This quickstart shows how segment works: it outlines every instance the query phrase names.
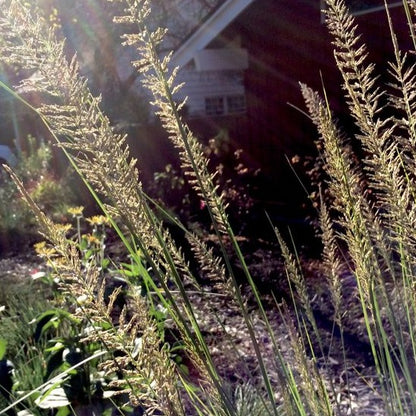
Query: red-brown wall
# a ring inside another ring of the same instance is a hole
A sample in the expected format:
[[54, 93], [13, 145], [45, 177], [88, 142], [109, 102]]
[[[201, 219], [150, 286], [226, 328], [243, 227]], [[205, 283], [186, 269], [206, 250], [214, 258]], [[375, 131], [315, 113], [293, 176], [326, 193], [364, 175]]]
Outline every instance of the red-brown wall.
[[[255, 166], [260, 166], [267, 184], [262, 196], [266, 199], [297, 204], [304, 196], [286, 159], [298, 154], [313, 154], [317, 135], [315, 129], [306, 115], [302, 113], [305, 109], [298, 82], [304, 83], [321, 92], [323, 82], [334, 111], [349, 130], [353, 121], [348, 118], [341, 87], [341, 78], [335, 66], [330, 35], [322, 21], [319, 0], [257, 0], [242, 13], [210, 46], [217, 47], [238, 35], [241, 36], [242, 47], [249, 51], [249, 68], [244, 76], [247, 98], [247, 115], [242, 116], [191, 121], [200, 136], [211, 136], [216, 127], [229, 127], [233, 145], [244, 149], [248, 160]], [[371, 61], [375, 61], [380, 72], [385, 72], [387, 67], [386, 60], [393, 53], [385, 10], [356, 17], [358, 32], [362, 34], [362, 40], [368, 44]], [[400, 39], [406, 47], [411, 47], [403, 10], [399, 7], [390, 10]]]

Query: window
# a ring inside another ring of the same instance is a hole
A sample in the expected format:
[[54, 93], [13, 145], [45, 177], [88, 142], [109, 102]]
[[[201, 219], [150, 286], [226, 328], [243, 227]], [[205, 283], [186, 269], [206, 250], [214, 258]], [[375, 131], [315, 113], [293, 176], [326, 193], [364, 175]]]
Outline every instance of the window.
[[245, 95], [231, 95], [227, 96], [221, 96], [205, 97], [205, 111], [206, 115], [213, 116], [217, 116], [229, 114], [233, 114], [244, 113], [246, 109]]
[[205, 100], [205, 110], [206, 114], [211, 116], [222, 115], [225, 113], [224, 102], [224, 97], [206, 97]]
[[227, 99], [227, 112], [231, 114], [232, 113], [241, 113], [245, 112], [246, 108], [245, 97], [244, 95], [234, 95], [232, 96], [228, 96]]

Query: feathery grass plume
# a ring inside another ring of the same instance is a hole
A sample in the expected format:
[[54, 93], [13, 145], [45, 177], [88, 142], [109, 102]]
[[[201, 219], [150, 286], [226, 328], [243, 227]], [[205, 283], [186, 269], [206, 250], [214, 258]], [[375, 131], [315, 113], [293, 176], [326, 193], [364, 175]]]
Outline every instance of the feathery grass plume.
[[[277, 229], [275, 227], [274, 231], [280, 247], [285, 264], [285, 271], [288, 279], [292, 297], [294, 302], [296, 319], [299, 330], [302, 337], [303, 346], [307, 345], [311, 352], [315, 361], [317, 352], [321, 358], [325, 358], [324, 345], [322, 339], [313, 310], [311, 301], [303, 274], [302, 274], [298, 258], [293, 255]], [[322, 376], [315, 367], [313, 374], [313, 381], [319, 385], [319, 394], [322, 394], [317, 402], [321, 404], [326, 410], [324, 414], [333, 414], [329, 403], [328, 392], [323, 381]], [[289, 316], [289, 323], [286, 322], [286, 327], [290, 335], [291, 343], [296, 344], [298, 341], [294, 335], [294, 331], [293, 323]], [[293, 370], [303, 371], [307, 371], [306, 361], [296, 360], [300, 367]], [[298, 312], [297, 304], [298, 302], [304, 314]], [[334, 392], [334, 385], [330, 380], [330, 389]], [[315, 401], [317, 397], [310, 395], [311, 400]], [[318, 346], [316, 352], [314, 346], [316, 342]], [[296, 352], [301, 356], [300, 350]], [[306, 358], [306, 349], [304, 352]], [[305, 397], [309, 397], [307, 393]]]
[[321, 238], [323, 246], [323, 251], [322, 256], [325, 273], [327, 279], [331, 297], [332, 304], [334, 309], [334, 320], [341, 329], [342, 327], [342, 286], [340, 274], [342, 265], [341, 262], [334, 229], [334, 225], [322, 195], [321, 194], [320, 213], [320, 220]]
[[359, 37], [356, 33], [356, 26], [353, 16], [349, 13], [344, 0], [326, 0], [326, 23], [330, 33], [333, 37], [334, 53], [335, 59], [344, 81], [343, 85], [350, 111], [362, 133], [369, 136], [366, 142], [369, 151], [373, 150], [378, 153], [377, 146], [384, 142], [385, 136], [379, 134], [384, 124], [376, 117], [380, 109], [379, 102], [382, 93], [375, 85], [374, 64], [366, 64], [366, 59], [368, 54], [364, 45], [359, 45]]
[[406, 2], [407, 4], [410, 8], [414, 16], [415, 15], [416, 17], [416, 1], [414, 0], [410, 0]]
[[141, 190], [134, 158], [128, 163], [128, 149], [125, 143], [125, 137], [114, 134], [108, 119], [103, 115], [99, 107], [100, 99], [92, 95], [87, 86], [87, 81], [79, 75], [79, 69], [75, 56], [69, 63], [64, 52], [64, 42], [58, 40], [43, 18], [36, 13], [31, 13], [26, 4], [17, 0], [5, 0], [2, 5], [0, 27], [2, 42], [0, 49], [1, 57], [4, 62], [21, 66], [36, 73], [36, 80], [29, 78], [20, 83], [24, 87], [40, 94], [47, 101], [52, 101], [56, 104], [43, 103], [36, 111], [46, 120], [55, 134], [68, 141], [65, 145], [77, 151], [76, 163], [89, 181], [111, 202], [110, 211], [117, 216], [124, 215], [126, 223], [142, 231], [141, 236], [151, 248], [155, 243], [149, 222], [145, 221], [142, 207], [143, 203], [139, 195]]
[[[403, 0], [403, 6], [407, 21], [409, 29], [409, 35], [413, 45], [413, 49], [416, 49], [416, 40], [415, 25], [413, 22], [412, 14], [414, 16], [416, 13], [416, 4], [414, 0]], [[385, 6], [387, 6], [386, 2], [385, 1]]]
[[[393, 79], [391, 85], [394, 90], [388, 94], [389, 102], [395, 113], [394, 120], [396, 129], [395, 136], [400, 152], [397, 163], [400, 163], [401, 174], [406, 187], [399, 205], [408, 207], [406, 221], [394, 219], [396, 221], [394, 231], [399, 249], [400, 267], [402, 280], [400, 285], [396, 285], [396, 289], [401, 299], [396, 299], [393, 306], [404, 323], [400, 329], [403, 335], [402, 344], [409, 357], [409, 366], [412, 374], [416, 365], [416, 344], [414, 326], [416, 311], [415, 273], [416, 269], [415, 260], [415, 251], [416, 243], [414, 231], [416, 212], [415, 173], [416, 161], [416, 91], [415, 87], [416, 73], [416, 67], [408, 52], [402, 52], [395, 34], [392, 20], [388, 8], [386, 7], [387, 16], [394, 53], [394, 62], [389, 62], [390, 68], [389, 73]], [[410, 54], [414, 53], [416, 47], [415, 38], [415, 26], [412, 22], [409, 5], [414, 18], [416, 14], [416, 6], [414, 1], [403, 2], [404, 8], [408, 20], [413, 47]], [[396, 217], [403, 214], [400, 212], [394, 212]], [[397, 303], [401, 303], [401, 307], [397, 307]], [[392, 206], [393, 213], [396, 207]], [[408, 224], [411, 220], [414, 224]]]
[[[415, 270], [416, 241], [415, 237], [416, 215], [415, 208], [416, 195], [414, 190], [416, 159], [416, 66], [411, 61], [407, 52], [403, 53], [400, 49], [388, 8], [386, 9], [394, 53], [394, 62], [389, 62], [390, 68], [389, 73], [393, 79], [390, 85], [394, 90], [388, 94], [390, 106], [395, 110], [394, 123], [396, 128], [395, 135], [399, 152], [396, 162], [400, 177], [399, 186], [403, 189], [401, 198], [396, 207], [392, 206], [392, 222], [395, 226], [395, 233], [396, 239], [402, 248], [401, 259], [407, 270]], [[402, 209], [406, 209], [406, 215], [403, 215]]]
[[214, 226], [220, 233], [226, 233], [229, 225], [225, 211], [225, 206], [222, 195], [217, 193], [218, 187], [214, 185], [214, 175], [208, 171], [208, 161], [201, 144], [183, 121], [179, 112], [186, 102], [176, 103], [173, 96], [182, 86], [175, 84], [177, 68], [172, 71], [169, 70], [170, 53], [162, 59], [158, 58], [158, 48], [164, 37], [166, 31], [160, 28], [151, 31], [146, 23], [151, 12], [149, 0], [126, 0], [126, 15], [115, 18], [115, 22], [139, 25], [139, 34], [124, 34], [125, 45], [135, 45], [141, 58], [132, 64], [141, 72], [146, 75], [143, 81], [144, 85], [151, 91], [154, 100], [152, 104], [156, 106], [158, 115], [172, 142], [178, 150], [183, 169], [193, 187], [201, 198], [206, 203], [212, 217]]
[[342, 237], [346, 240], [355, 268], [355, 274], [364, 299], [369, 299], [372, 285], [373, 276], [378, 274], [372, 270], [374, 266], [371, 260], [372, 252], [372, 246], [366, 226], [366, 220], [363, 216], [363, 211], [369, 211], [368, 207], [362, 207], [367, 203], [362, 196], [361, 179], [357, 170], [352, 164], [349, 154], [345, 151], [344, 144], [342, 140], [343, 136], [332, 119], [332, 115], [317, 93], [302, 83], [301, 90], [311, 118], [318, 130], [322, 143], [322, 154], [325, 168], [329, 177], [328, 186], [330, 192], [334, 199], [334, 208], [340, 215], [338, 221], [345, 233]]
[[[377, 194], [377, 207], [384, 212], [391, 201], [401, 201], [403, 181], [396, 168], [398, 154], [395, 142], [391, 138], [394, 128], [388, 125], [390, 120], [382, 120], [379, 114], [383, 107], [380, 101], [384, 94], [376, 85], [376, 77], [374, 73], [374, 65], [365, 63], [368, 55], [365, 45], [359, 43], [359, 37], [356, 33], [356, 27], [353, 16], [349, 13], [343, 0], [327, 0], [326, 21], [329, 31], [333, 37], [335, 61], [343, 78], [343, 87], [346, 93], [346, 99], [350, 112], [359, 130], [357, 136], [367, 154], [364, 161], [367, 167], [366, 171], [370, 186]], [[404, 218], [408, 217], [403, 210]]]
[[[394, 277], [395, 272], [384, 249], [397, 252], [396, 246], [400, 247], [399, 253], [401, 265], [409, 271], [414, 269], [415, 248], [415, 227], [416, 223], [414, 181], [414, 107], [414, 66], [407, 62], [407, 55], [400, 52], [387, 5], [386, 10], [394, 51], [395, 63], [390, 63], [390, 73], [394, 79], [392, 85], [396, 91], [396, 95], [386, 94], [394, 113], [402, 115], [381, 119], [379, 112], [386, 107], [378, 101], [383, 94], [375, 87], [374, 65], [365, 65], [367, 54], [364, 46], [358, 47], [358, 38], [355, 34], [352, 17], [346, 12], [345, 5], [342, 1], [328, 1], [328, 27], [334, 38], [336, 60], [344, 81], [344, 87], [347, 92], [347, 101], [361, 133], [357, 135], [368, 154], [365, 160], [370, 186], [376, 191], [375, 198], [382, 227], [388, 229], [381, 240], [376, 242], [380, 252], [388, 266], [389, 272]], [[387, 243], [383, 248], [379, 243], [393, 240], [393, 247]], [[404, 1], [404, 7], [407, 11], [408, 3]]]
[[[96, 264], [90, 262], [87, 268], [83, 266], [74, 242], [66, 238], [66, 229], [51, 222], [30, 197], [17, 177], [9, 171], [25, 200], [30, 206], [37, 217], [41, 232], [52, 245], [53, 249], [41, 248], [42, 253], [47, 257], [47, 261], [57, 279], [61, 292], [65, 295], [69, 304], [76, 305], [72, 313], [82, 321], [86, 319], [90, 327], [85, 333], [81, 341], [87, 343], [99, 341], [108, 352], [118, 351], [118, 356], [108, 359], [100, 365], [108, 376], [121, 372], [124, 379], [111, 382], [109, 387], [122, 388], [130, 394], [131, 403], [136, 406], [143, 405], [149, 414], [159, 410], [168, 415], [181, 415], [183, 412], [175, 376], [175, 369], [166, 346], [161, 346], [155, 322], [150, 316], [146, 302], [131, 286], [129, 293], [132, 312], [129, 317], [125, 306], [121, 312], [119, 322], [115, 325], [112, 317], [113, 307], [120, 290], [115, 289], [107, 303], [104, 298], [104, 285], [99, 278], [100, 273]], [[102, 330], [104, 324], [106, 330]]]
[[[327, 0], [326, 18], [329, 30], [333, 38], [335, 60], [342, 76], [348, 106], [359, 132], [356, 136], [366, 154], [363, 161], [365, 177], [363, 182], [346, 154], [342, 137], [339, 133], [328, 109], [312, 91], [302, 86], [303, 94], [313, 121], [317, 126], [324, 145], [324, 160], [332, 182], [328, 185], [335, 200], [335, 208], [341, 215], [340, 223], [343, 228], [343, 237], [347, 244], [358, 286], [362, 310], [384, 393], [386, 408], [390, 406], [392, 401], [401, 401], [404, 392], [400, 385], [393, 361], [405, 369], [406, 384], [410, 392], [415, 392], [409, 376], [409, 362], [403, 343], [402, 330], [409, 330], [410, 320], [399, 320], [394, 294], [389, 288], [388, 280], [403, 285], [401, 271], [412, 273], [412, 253], [414, 249], [414, 204], [412, 200], [413, 186], [401, 153], [400, 142], [397, 136], [398, 125], [392, 117], [381, 118], [380, 112], [387, 106], [382, 104], [382, 97], [387, 95], [377, 87], [373, 64], [366, 64], [367, 54], [365, 46], [360, 44], [353, 17], [349, 14], [344, 2], [340, 0]], [[400, 57], [396, 51], [397, 69], [401, 71]], [[398, 356], [394, 350], [394, 345], [398, 345]], [[389, 376], [389, 382], [385, 382], [384, 374]], [[395, 257], [399, 258], [399, 269]], [[412, 306], [406, 306], [407, 310], [411, 310]]]
[[[387, 95], [376, 86], [376, 78], [373, 64], [366, 64], [367, 54], [365, 45], [359, 44], [359, 37], [356, 33], [356, 27], [353, 17], [348, 12], [343, 0], [326, 0], [327, 7], [326, 14], [328, 28], [334, 39], [334, 54], [336, 62], [344, 81], [342, 86], [346, 92], [346, 100], [351, 114], [360, 132], [356, 135], [366, 153], [364, 160], [366, 167], [366, 174], [370, 189], [376, 194], [372, 196], [378, 216], [387, 227], [388, 231], [385, 236], [384, 241], [392, 240], [401, 243], [404, 238], [410, 249], [414, 246], [415, 224], [416, 215], [411, 199], [414, 194], [412, 187], [403, 173], [401, 152], [398, 146], [397, 137], [394, 133], [397, 127], [395, 121], [390, 117], [383, 120], [380, 115], [380, 111], [386, 106], [381, 103], [381, 98]], [[373, 220], [370, 217], [367, 227], [370, 231]], [[396, 55], [399, 60], [396, 64], [400, 70], [400, 57]], [[403, 97], [409, 105], [408, 97]], [[391, 201], [397, 201], [393, 207]], [[411, 72], [405, 75], [410, 76]]]
[[201, 270], [212, 282], [216, 282], [229, 283], [229, 279], [227, 276], [225, 268], [220, 259], [214, 255], [213, 248], [209, 248], [205, 242], [199, 236], [191, 232], [186, 234], [186, 237], [189, 243], [192, 247], [192, 249], [201, 266]]
[[288, 331], [289, 341], [294, 355], [296, 366], [296, 371], [299, 377], [299, 389], [303, 396], [308, 414], [315, 415], [323, 415], [332, 416], [334, 412], [330, 403], [328, 392], [324, 383], [322, 376], [319, 372], [314, 361], [315, 357], [310, 359], [306, 350], [303, 337], [298, 331], [295, 326], [288, 310], [287, 305], [283, 303], [281, 312], [281, 316], [284, 317], [285, 327]]
[[[216, 402], [219, 407], [230, 408], [229, 401], [222, 391], [221, 381], [212, 362], [209, 351], [201, 334], [192, 308], [182, 283], [183, 273], [189, 271], [181, 253], [173, 243], [168, 233], [164, 231], [160, 221], [148, 206], [147, 200], [137, 179], [135, 160], [128, 161], [129, 153], [123, 136], [114, 134], [108, 119], [101, 111], [99, 98], [92, 96], [84, 79], [79, 76], [78, 66], [74, 57], [68, 64], [63, 51], [64, 43], [56, 39], [43, 20], [35, 15], [36, 25], [34, 25], [31, 13], [18, 0], [3, 3], [9, 6], [0, 12], [1, 30], [5, 32], [1, 52], [7, 62], [14, 63], [16, 56], [25, 56], [24, 63], [29, 61], [38, 54], [46, 54], [47, 60], [39, 60], [31, 68], [39, 73], [39, 83], [34, 83], [31, 88], [42, 93], [53, 92], [52, 97], [61, 104], [44, 104], [36, 110], [54, 133], [65, 137], [68, 141], [61, 145], [76, 151], [75, 163], [78, 169], [103, 197], [107, 202], [103, 208], [113, 218], [119, 218], [129, 230], [163, 288], [164, 293], [156, 286], [148, 272], [143, 268], [144, 278], [155, 291], [158, 298], [168, 309], [190, 349], [187, 353], [196, 355], [191, 360], [204, 366], [199, 371], [201, 375], [210, 374], [204, 381], [216, 395], [212, 394], [210, 398], [212, 403]], [[172, 295], [166, 283], [168, 276], [175, 281], [181, 294], [179, 298]], [[19, 31], [21, 27], [25, 28], [24, 37]], [[25, 81], [24, 85], [29, 85], [29, 81]], [[171, 385], [177, 384], [173, 379]]]
[[210, 214], [212, 224], [222, 251], [223, 258], [234, 287], [235, 298], [240, 308], [252, 342], [260, 367], [270, 401], [274, 401], [272, 389], [257, 340], [254, 327], [235, 278], [232, 266], [225, 249], [223, 236], [227, 234], [239, 261], [250, 284], [253, 289], [255, 298], [265, 320], [268, 320], [258, 293], [227, 217], [226, 210], [222, 195], [218, 193], [218, 188], [214, 183], [214, 175], [208, 171], [208, 161], [200, 144], [180, 115], [180, 111], [185, 102], [177, 104], [174, 99], [175, 94], [181, 86], [174, 83], [178, 69], [169, 70], [170, 53], [163, 58], [159, 58], [158, 49], [163, 39], [165, 31], [159, 28], [152, 31], [147, 23], [151, 12], [149, 0], [126, 0], [125, 16], [115, 18], [116, 22], [137, 25], [139, 33], [129, 34], [124, 35], [126, 45], [135, 45], [141, 59], [132, 63], [144, 76], [143, 83], [151, 92], [154, 99], [152, 104], [158, 109], [157, 113], [172, 142], [178, 150], [182, 166], [192, 186], [204, 201]]
[[[353, 156], [345, 143], [345, 136], [338, 128], [332, 117], [331, 112], [316, 92], [301, 84], [302, 92], [313, 122], [317, 127], [321, 138], [324, 167], [329, 177], [328, 184], [329, 191], [333, 198], [333, 207], [335, 214], [331, 221], [337, 223], [340, 231], [337, 236], [346, 242], [348, 249], [348, 255], [354, 264], [350, 266], [356, 278], [364, 314], [374, 322], [374, 288], [377, 286], [387, 304], [391, 303], [386, 292], [384, 278], [389, 270], [394, 278], [394, 265], [392, 265], [392, 258], [391, 247], [384, 228], [372, 210], [370, 204], [367, 200], [361, 172], [353, 161]], [[324, 240], [324, 257], [326, 251], [334, 250], [330, 246], [333, 242]], [[394, 312], [390, 316], [393, 327], [397, 328]], [[396, 336], [399, 336], [400, 331], [396, 330]], [[324, 220], [321, 225], [326, 225]], [[326, 233], [322, 237], [327, 238]]]
[[[325, 167], [330, 179], [328, 185], [331, 194], [334, 198], [334, 208], [338, 213], [334, 221], [341, 225], [342, 232], [339, 236], [347, 243], [348, 253], [353, 263], [353, 271], [357, 281], [363, 308], [364, 314], [370, 313], [369, 317], [373, 321], [375, 311], [378, 307], [374, 302], [379, 301], [373, 297], [375, 287], [389, 306], [391, 302], [385, 289], [384, 275], [390, 271], [394, 278], [394, 265], [392, 265], [392, 250], [384, 228], [377, 217], [373, 212], [366, 198], [366, 192], [362, 184], [361, 174], [351, 160], [351, 153], [345, 149], [343, 135], [334, 123], [330, 111], [317, 94], [302, 84], [302, 92], [313, 122], [317, 126], [322, 142]], [[390, 317], [396, 336], [400, 336], [393, 312]], [[383, 332], [382, 325], [379, 329]]]
[[280, 247], [285, 264], [285, 269], [289, 284], [290, 286], [294, 285], [295, 292], [292, 294], [296, 301], [296, 295], [299, 304], [304, 311], [307, 319], [312, 326], [316, 328], [315, 318], [312, 310], [311, 303], [304, 278], [299, 267], [298, 263], [289, 249], [286, 243], [279, 232], [275, 227], [274, 231]]
[[[340, 214], [336, 221], [341, 225], [343, 232], [341, 236], [347, 244], [349, 255], [353, 264], [353, 272], [357, 282], [358, 292], [367, 332], [370, 342], [379, 377], [382, 381], [384, 374], [388, 372], [383, 359], [379, 355], [379, 348], [383, 348], [384, 331], [382, 325], [378, 327], [373, 325], [377, 318], [377, 312], [378, 308], [377, 301], [374, 297], [375, 282], [380, 274], [380, 269], [371, 237], [367, 224], [370, 210], [364, 197], [360, 177], [344, 147], [342, 135], [334, 122], [330, 111], [320, 98], [318, 94], [306, 86], [301, 84], [302, 92], [310, 115], [320, 134], [322, 143], [322, 153], [329, 178], [328, 187], [334, 199], [334, 209]], [[367, 211], [367, 218], [363, 215]]]
[[392, 77], [393, 81], [390, 85], [393, 87], [394, 91], [388, 95], [390, 105], [399, 111], [399, 115], [394, 115], [394, 121], [400, 133], [402, 133], [402, 137], [398, 137], [400, 144], [404, 151], [408, 153], [406, 161], [414, 166], [416, 157], [416, 89], [415, 85], [416, 79], [415, 68], [415, 64], [410, 61], [408, 52], [401, 51], [394, 29], [389, 10], [386, 10], [390, 32], [394, 53], [394, 62], [389, 62], [389, 73]]

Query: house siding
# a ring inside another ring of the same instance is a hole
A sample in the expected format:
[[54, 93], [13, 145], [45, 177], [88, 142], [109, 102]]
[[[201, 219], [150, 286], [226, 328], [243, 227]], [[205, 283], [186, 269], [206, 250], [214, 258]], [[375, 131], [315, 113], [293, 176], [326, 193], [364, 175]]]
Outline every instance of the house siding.
[[185, 82], [184, 86], [177, 95], [177, 99], [181, 100], [187, 97], [187, 107], [186, 114], [190, 117], [200, 117], [206, 115], [205, 99], [211, 97], [224, 97], [242, 95], [246, 94], [243, 81], [244, 76], [243, 71], [197, 71], [194, 64], [190, 64], [179, 72], [177, 79], [179, 83]]

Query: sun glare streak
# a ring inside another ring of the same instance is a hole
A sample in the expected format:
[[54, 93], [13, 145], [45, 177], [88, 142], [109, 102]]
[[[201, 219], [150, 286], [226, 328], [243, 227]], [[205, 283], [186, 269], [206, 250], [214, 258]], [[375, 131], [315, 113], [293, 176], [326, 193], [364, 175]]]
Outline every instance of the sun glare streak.
[[65, 1], [59, 1], [57, 6], [63, 23], [62, 31], [73, 51], [78, 53], [80, 60], [87, 64], [91, 63], [95, 58], [97, 50], [106, 50], [111, 36], [111, 26], [112, 22], [108, 19], [106, 20], [105, 15], [99, 1], [95, 0], [86, 0], [82, 2], [76, 2], [75, 5]]

